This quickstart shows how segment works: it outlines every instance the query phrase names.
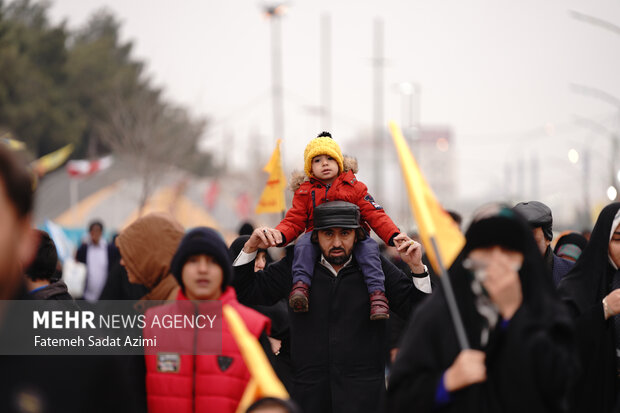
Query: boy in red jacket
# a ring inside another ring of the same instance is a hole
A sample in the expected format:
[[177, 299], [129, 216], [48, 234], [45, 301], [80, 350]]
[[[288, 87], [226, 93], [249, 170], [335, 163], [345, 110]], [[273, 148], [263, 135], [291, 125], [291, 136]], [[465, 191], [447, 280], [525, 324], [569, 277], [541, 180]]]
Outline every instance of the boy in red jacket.
[[[355, 178], [356, 166], [347, 166], [338, 145], [328, 132], [322, 132], [307, 145], [304, 152], [304, 181], [295, 192], [292, 207], [276, 228], [281, 234], [283, 245], [293, 240], [306, 231], [296, 242], [293, 266], [293, 285], [289, 300], [289, 304], [295, 312], [308, 312], [308, 299], [315, 263], [318, 257], [318, 248], [312, 244], [311, 237], [314, 207], [325, 202], [339, 200], [356, 204], [360, 209], [362, 221], [367, 232], [371, 227], [387, 245], [392, 245], [409, 239], [406, 234], [402, 234], [380, 205], [376, 203], [367, 190], [367, 186]], [[369, 237], [357, 242], [353, 253], [361, 269], [368, 288], [371, 303], [370, 320], [389, 318], [389, 308], [384, 286], [384, 274], [381, 267], [380, 254], [377, 243]], [[331, 259], [346, 258], [346, 253]]]

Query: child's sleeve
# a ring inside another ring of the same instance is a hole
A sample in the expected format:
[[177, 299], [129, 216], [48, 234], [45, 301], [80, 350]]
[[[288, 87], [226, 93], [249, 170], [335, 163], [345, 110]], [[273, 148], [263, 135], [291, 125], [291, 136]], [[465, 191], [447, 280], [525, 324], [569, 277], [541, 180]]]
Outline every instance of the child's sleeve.
[[293, 197], [292, 206], [287, 212], [284, 219], [275, 227], [283, 234], [283, 243], [279, 246], [284, 246], [292, 241], [305, 231], [308, 219], [308, 190], [301, 188], [295, 192]]
[[393, 245], [393, 238], [400, 233], [400, 230], [386, 213], [382, 206], [377, 203], [372, 196], [368, 193], [366, 185], [359, 181], [356, 182], [358, 196], [357, 199], [357, 204], [360, 210], [362, 220], [366, 221], [375, 233], [388, 245]]

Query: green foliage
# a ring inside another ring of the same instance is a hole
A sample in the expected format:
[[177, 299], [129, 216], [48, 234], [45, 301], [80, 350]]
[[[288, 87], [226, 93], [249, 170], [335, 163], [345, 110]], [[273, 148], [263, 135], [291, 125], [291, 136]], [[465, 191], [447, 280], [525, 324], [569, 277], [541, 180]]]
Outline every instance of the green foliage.
[[[120, 22], [109, 12], [104, 9], [95, 13], [84, 27], [74, 32], [69, 31], [64, 22], [55, 26], [48, 21], [48, 3], [28, 0], [16, 0], [7, 5], [0, 0], [0, 129], [8, 130], [25, 143], [34, 156], [40, 156], [73, 142], [77, 148], [73, 157], [93, 157], [112, 151], [144, 158], [140, 162], [157, 161], [187, 165], [192, 164], [190, 157], [195, 155], [196, 144], [205, 127], [205, 121], [191, 118], [185, 109], [164, 101], [159, 90], [152, 86], [144, 74], [144, 64], [132, 57], [132, 43], [122, 43], [119, 37]], [[184, 152], [177, 150], [173, 159], [166, 159], [166, 141], [176, 140], [175, 148], [184, 148]], [[147, 133], [141, 128], [142, 135], [139, 142], [130, 142], [137, 127], [152, 121]], [[121, 107], [127, 109], [135, 118], [130, 122], [118, 112]], [[125, 137], [119, 143], [105, 134], [119, 133]], [[126, 150], [122, 145], [136, 146], [136, 151]], [[145, 106], [156, 108], [146, 110]]]

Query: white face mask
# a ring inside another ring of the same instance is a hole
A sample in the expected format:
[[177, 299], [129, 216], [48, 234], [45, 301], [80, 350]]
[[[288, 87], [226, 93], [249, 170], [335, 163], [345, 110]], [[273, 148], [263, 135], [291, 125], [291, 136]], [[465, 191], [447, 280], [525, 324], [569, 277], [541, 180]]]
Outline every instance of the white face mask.
[[[609, 238], [610, 242], [616, 229], [620, 223], [620, 209], [619, 209], [616, 214], [613, 221], [611, 226]], [[614, 262], [608, 252], [608, 260], [609, 262], [615, 270], [618, 270], [618, 267]]]

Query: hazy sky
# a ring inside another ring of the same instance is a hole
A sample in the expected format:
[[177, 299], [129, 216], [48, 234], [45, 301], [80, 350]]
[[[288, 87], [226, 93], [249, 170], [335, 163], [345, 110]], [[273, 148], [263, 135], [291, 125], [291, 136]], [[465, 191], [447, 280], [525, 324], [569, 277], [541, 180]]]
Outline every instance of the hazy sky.
[[[594, 119], [610, 129], [620, 127], [620, 112], [608, 103], [572, 92], [569, 83], [588, 85], [620, 97], [620, 35], [572, 18], [570, 10], [602, 18], [620, 26], [620, 4], [616, 1], [539, 0], [497, 1], [296, 0], [292, 2], [282, 24], [285, 98], [285, 156], [287, 169], [301, 166], [303, 147], [321, 128], [320, 119], [309, 109], [319, 105], [320, 54], [319, 33], [321, 13], [330, 13], [332, 25], [333, 107], [332, 135], [349, 151], [355, 152], [355, 139], [372, 127], [372, 30], [374, 17], [382, 17], [385, 24], [385, 119], [401, 119], [400, 99], [394, 85], [407, 79], [421, 84], [421, 123], [428, 125], [445, 125], [453, 129], [458, 195], [468, 199], [500, 199], [504, 194], [506, 165], [516, 177], [515, 165], [519, 158], [527, 163], [535, 153], [540, 165], [539, 198], [570, 219], [567, 205], [578, 203], [582, 196], [580, 166], [568, 163], [567, 151], [592, 146], [592, 175], [590, 195], [593, 204], [605, 201], [605, 189], [609, 182], [609, 139], [573, 125], [574, 114]], [[270, 89], [270, 23], [261, 16], [259, 1], [233, 0], [54, 0], [51, 10], [55, 20], [67, 19], [71, 28], [84, 24], [91, 13], [104, 6], [121, 18], [123, 39], [135, 42], [135, 56], [147, 62], [149, 75], [175, 101], [190, 106], [193, 113], [207, 116], [212, 122], [205, 143], [222, 154], [233, 152], [232, 164], [238, 168], [265, 161], [272, 148]], [[523, 198], [531, 196], [531, 178], [526, 172]], [[362, 178], [369, 177], [368, 165], [362, 165]]]

